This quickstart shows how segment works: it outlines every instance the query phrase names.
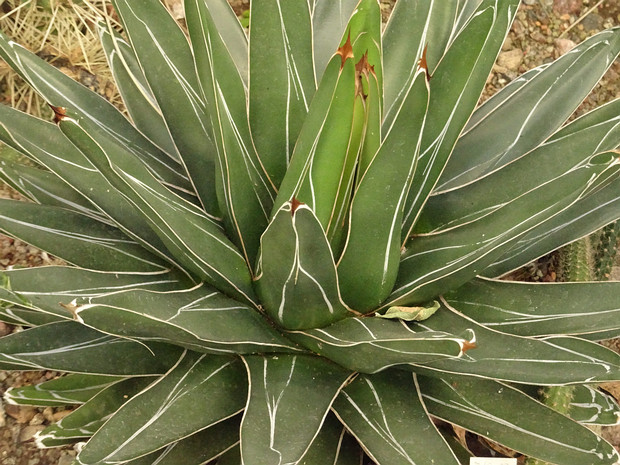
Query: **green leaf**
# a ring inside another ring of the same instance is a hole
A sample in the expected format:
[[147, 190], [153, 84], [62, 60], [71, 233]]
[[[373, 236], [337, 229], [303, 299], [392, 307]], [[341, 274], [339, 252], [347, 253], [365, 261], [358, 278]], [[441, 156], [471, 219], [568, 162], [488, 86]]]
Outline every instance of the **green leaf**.
[[141, 214], [180, 263], [190, 272], [226, 293], [238, 297], [245, 302], [253, 302], [250, 273], [243, 257], [226, 236], [220, 225], [207, 216], [203, 210], [175, 195], [159, 183], [138, 160], [126, 157], [116, 144], [110, 141], [86, 120], [75, 120], [68, 114], [59, 124], [64, 133], [82, 150], [118, 190], [122, 192]]
[[410, 307], [391, 307], [383, 314], [375, 314], [376, 317], [388, 319], [400, 319], [406, 321], [424, 321], [433, 315], [440, 307], [439, 302], [433, 300], [433, 304], [428, 306]]
[[71, 109], [100, 128], [112, 140], [116, 141], [134, 156], [143, 161], [160, 181], [177, 189], [191, 192], [192, 189], [182, 168], [176, 161], [156, 147], [129, 122], [115, 107], [101, 96], [93, 92], [75, 81], [50, 64], [39, 58], [0, 33], [0, 56], [48, 101], [60, 114], [66, 109]]
[[436, 67], [444, 53], [453, 30], [455, 26], [458, 0], [431, 1], [407, 0], [399, 0], [394, 6], [383, 35], [383, 61], [385, 73], [384, 87], [385, 101], [384, 106], [385, 110], [384, 127], [391, 127], [394, 119], [404, 99], [403, 94], [410, 87], [415, 75], [412, 71], [416, 69], [426, 50], [426, 62], [429, 74], [433, 74]]
[[316, 89], [312, 51], [312, 30], [310, 5], [306, 2], [296, 2], [273, 0], [265, 0], [258, 2], [252, 2], [250, 14], [252, 24], [249, 56], [250, 70], [249, 103], [249, 119], [254, 143], [260, 159], [274, 186], [279, 187], [291, 158], [296, 140]]
[[374, 462], [384, 464], [413, 463], [438, 463], [459, 465], [456, 457], [437, 430], [420, 399], [415, 375], [397, 370], [390, 370], [374, 375], [360, 375], [342, 391], [334, 403], [333, 408], [336, 414], [346, 427], [358, 440]]
[[167, 345], [155, 343], [144, 344], [125, 339], [117, 338], [88, 328], [74, 321], [62, 321], [48, 324], [8, 335], [0, 338], [0, 367], [4, 370], [42, 370], [63, 371], [73, 373], [98, 374], [116, 376], [143, 376], [160, 374], [166, 371], [177, 359], [181, 349]]
[[[246, 395], [246, 382], [241, 363], [234, 358], [202, 355], [185, 351], [174, 367], [157, 381], [124, 404], [91, 439], [77, 457], [78, 464], [108, 464], [127, 461], [152, 452], [233, 416], [242, 410]], [[209, 402], [205, 406], [205, 399]]]
[[241, 24], [237, 16], [230, 3], [226, 0], [203, 0], [213, 18], [214, 22], [217, 26], [218, 34], [224, 42], [228, 51], [233, 59], [238, 70], [238, 74], [242, 77], [246, 88], [249, 79], [248, 72], [248, 39], [246, 34], [246, 30]]
[[448, 304], [466, 316], [489, 328], [506, 333], [524, 336], [581, 335], [613, 330], [620, 333], [620, 309], [617, 298], [620, 294], [620, 282], [526, 283], [484, 279], [475, 279], [445, 296]]
[[246, 365], [250, 382], [250, 390], [248, 400], [241, 427], [241, 451], [243, 463], [247, 465], [269, 465], [298, 464], [317, 434], [325, 418], [334, 399], [342, 386], [352, 374], [323, 358], [307, 355], [291, 355], [283, 354], [275, 356], [246, 356], [242, 358]]
[[474, 109], [503, 42], [508, 32], [520, 0], [483, 0], [468, 20], [466, 25], [459, 31], [434, 72], [430, 81], [430, 101], [417, 169], [412, 185], [416, 187], [409, 192], [405, 209], [402, 240], [405, 241], [409, 232], [415, 223], [418, 215], [435, 185], [462, 130]]
[[13, 109], [6, 105], [0, 105], [0, 140], [51, 171], [81, 194], [94, 208], [107, 216], [125, 233], [139, 242], [146, 248], [160, 255], [168, 256], [169, 254], [162, 243], [132, 206], [88, 160], [77, 148], [73, 146], [55, 125]]
[[466, 375], [527, 384], [550, 385], [559, 384], [610, 381], [620, 376], [620, 355], [598, 344], [572, 337], [551, 337], [543, 339], [516, 336], [491, 330], [458, 313], [443, 302], [443, 306], [430, 318], [416, 324], [421, 330], [432, 331], [449, 331], [455, 334], [475, 333], [475, 348], [471, 348], [461, 358], [445, 358], [420, 364], [413, 362], [416, 366], [415, 371], [425, 374], [449, 373], [455, 375]]
[[329, 359], [353, 371], [371, 374], [392, 366], [418, 363], [422, 365], [446, 358], [462, 357], [465, 350], [471, 349], [475, 335], [471, 331], [467, 338], [455, 336], [444, 331], [429, 331], [416, 324], [369, 317], [363, 318], [347, 318], [325, 328], [288, 332], [287, 336], [312, 351]]
[[79, 213], [61, 208], [34, 204], [16, 200], [0, 199], [0, 229], [7, 234], [18, 238], [43, 250], [78, 266], [101, 271], [136, 272], [153, 272], [167, 269], [167, 264], [133, 241], [116, 228]]
[[320, 82], [333, 55], [341, 43], [342, 37], [345, 31], [351, 16], [360, 0], [315, 0], [312, 15], [313, 41], [316, 82]]
[[150, 89], [133, 49], [125, 39], [111, 26], [106, 27], [99, 25], [99, 36], [111, 71], [116, 85], [123, 99], [123, 102], [134, 125], [154, 143], [169, 155], [178, 159], [179, 155], [175, 144], [171, 137], [160, 109]]
[[246, 94], [243, 82], [224, 42], [220, 37], [215, 23], [204, 0], [186, 0], [185, 5], [187, 22], [200, 83], [205, 99], [217, 156], [215, 178], [219, 209], [223, 212], [226, 228], [243, 254], [248, 265], [251, 269], [258, 252], [260, 237], [267, 225], [275, 196], [275, 186], [271, 185], [254, 147], [248, 123]]
[[456, 379], [452, 381], [421, 376], [418, 378], [423, 401], [430, 414], [474, 432], [522, 453], [559, 465], [572, 465], [576, 463], [603, 464], [613, 465], [620, 459], [619, 455], [611, 445], [591, 431], [550, 408], [543, 405], [516, 389], [505, 384], [490, 380], [472, 379]]
[[341, 190], [350, 188], [355, 162], [359, 154], [349, 152], [348, 148], [357, 139], [361, 138], [362, 128], [358, 128], [358, 134], [352, 133], [356, 87], [356, 71], [350, 42], [347, 42], [331, 60], [315, 96], [298, 138], [289, 167], [279, 190], [272, 215], [283, 205], [294, 198], [306, 204], [314, 211], [322, 226], [327, 231], [334, 212], [339, 209], [338, 201], [348, 203], [340, 194]]
[[324, 421], [318, 433], [307, 452], [299, 463], [299, 465], [324, 465], [326, 462], [335, 465], [357, 465], [361, 464], [363, 452], [357, 441], [347, 431], [340, 421], [330, 412]]
[[401, 226], [406, 199], [414, 176], [429, 96], [425, 69], [419, 68], [394, 123], [377, 153], [364, 173], [353, 198], [349, 222], [349, 230], [344, 250], [338, 264], [338, 271], [344, 300], [357, 310], [366, 312], [375, 308], [390, 294], [397, 276], [401, 253]]
[[288, 341], [260, 314], [253, 308], [225, 296], [209, 286], [202, 284], [192, 288], [163, 292], [143, 290], [135, 290], [116, 292], [98, 297], [79, 299], [75, 303], [75, 318], [88, 326], [111, 335], [141, 340], [167, 342], [200, 352], [219, 354], [233, 353], [287, 352], [299, 350], [292, 342]]
[[508, 202], [575, 169], [595, 155], [614, 149], [620, 144], [620, 128], [617, 123], [617, 116], [620, 111], [620, 100], [596, 109], [562, 128], [543, 144], [535, 147], [528, 153], [482, 178], [464, 186], [431, 196], [414, 229], [417, 234], [434, 232], [457, 227], [476, 220], [500, 208]]
[[573, 394], [569, 409], [568, 414], [572, 419], [586, 425], [601, 425], [614, 426], [620, 424], [620, 406], [613, 396], [588, 385], [579, 385], [573, 387]]
[[[138, 274], [101, 272], [65, 266], [47, 266], [42, 267], [8, 270], [0, 272], [0, 277], [4, 282], [0, 287], [0, 302], [6, 303], [9, 307], [5, 312], [19, 318], [26, 310], [28, 317], [24, 322], [27, 326], [38, 325], [50, 318], [54, 320], [71, 318], [73, 316], [59, 305], [59, 299], [67, 301], [81, 297], [95, 297], [99, 295], [129, 289], [148, 289], [162, 292], [174, 289], [181, 289], [189, 285], [187, 278], [180, 271], [174, 272], [144, 273]], [[25, 307], [21, 309], [13, 307], [11, 305]]]
[[[162, 450], [149, 455], [150, 460], [144, 464], [170, 465], [200, 465], [208, 463], [212, 460], [226, 454], [230, 449], [238, 448], [241, 414], [223, 421], [171, 444]], [[125, 462], [129, 465], [140, 465], [139, 458], [134, 461]], [[219, 458], [217, 464], [221, 463]]]
[[206, 211], [213, 216], [218, 214], [214, 181], [216, 169], [213, 143], [207, 128], [208, 120], [197, 77], [194, 60], [191, 50], [183, 32], [162, 3], [149, 0], [113, 0], [116, 11], [123, 23], [138, 60], [168, 127], [193, 186]]
[[571, 242], [594, 232], [608, 224], [620, 218], [620, 177], [608, 185], [594, 193], [580, 199], [564, 211], [539, 225], [520, 238], [512, 247], [480, 273], [485, 276], [492, 277], [500, 276], [524, 265]]
[[[16, 150], [3, 145], [0, 149], [0, 179], [10, 186], [22, 195], [35, 203], [63, 208], [81, 213], [103, 222], [110, 222], [107, 218], [94, 208], [92, 204], [83, 196], [61, 179], [49, 171], [14, 160], [14, 156], [19, 156]], [[6, 152], [14, 152], [9, 154]]]
[[35, 385], [19, 387], [11, 387], [7, 389], [3, 396], [5, 401], [10, 404], [45, 406], [53, 406], [55, 407], [76, 404], [83, 404], [105, 388], [123, 379], [118, 377], [84, 374], [70, 374]]
[[261, 250], [258, 261], [256, 276], [256, 291], [266, 312], [273, 319], [286, 328], [293, 329], [300, 329], [325, 326], [352, 313], [341, 300], [338, 285], [338, 279], [331, 249], [317, 218], [308, 206], [294, 201], [285, 203], [276, 214], [261, 239]]
[[511, 201], [475, 222], [434, 234], [413, 237], [409, 242], [409, 248], [403, 253], [397, 281], [393, 292], [383, 306], [407, 305], [425, 302], [434, 298], [438, 295], [460, 286], [473, 278], [511, 247], [525, 233], [567, 208], [583, 196], [584, 191], [600, 177], [605, 177], [605, 170], [614, 170], [615, 156], [603, 153], [603, 157], [595, 156], [559, 177]]
[[38, 446], [42, 448], [53, 447], [74, 443], [91, 437], [127, 400], [140, 392], [152, 382], [152, 378], [130, 378], [107, 387], [74, 411], [56, 423], [49, 426], [36, 435], [35, 439]]
[[[459, 139], [439, 182], [438, 190], [445, 190], [464, 185], [507, 164], [540, 145], [570, 116], [601, 78], [620, 52], [620, 28], [606, 30], [586, 40], [520, 85], [517, 90], [507, 89], [510, 94], [509, 98], [503, 98], [501, 90], [484, 104], [493, 106], [492, 111], [486, 112], [485, 117], [468, 126]], [[500, 104], [494, 104], [493, 99], [502, 99]], [[520, 180], [527, 180], [529, 175], [523, 175]]]

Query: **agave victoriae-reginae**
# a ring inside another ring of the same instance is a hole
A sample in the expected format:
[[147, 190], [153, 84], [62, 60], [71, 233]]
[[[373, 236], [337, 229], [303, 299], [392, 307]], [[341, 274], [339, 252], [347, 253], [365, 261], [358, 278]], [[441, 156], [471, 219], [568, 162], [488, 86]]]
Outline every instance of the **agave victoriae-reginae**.
[[[399, 0], [384, 31], [377, 0], [256, 0], [251, 3], [249, 38], [225, 0], [185, 0], [188, 38], [158, 0], [113, 0], [123, 31], [101, 26], [101, 38], [130, 118], [6, 37], [0, 36], [0, 55], [53, 106], [54, 124], [0, 106], [0, 138], [30, 160], [3, 157], [1, 176], [33, 202], [0, 201], [0, 229], [66, 260], [69, 266], [9, 270], [1, 274], [2, 319], [27, 328], [0, 339], [0, 368], [17, 370], [52, 369], [70, 374], [38, 386], [10, 390], [8, 401], [40, 405], [82, 404], [72, 413], [37, 436], [42, 447], [87, 440], [77, 464], [361, 464], [466, 464], [468, 451], [437, 427], [438, 419], [477, 433], [519, 452], [561, 465], [618, 463], [618, 452], [584, 425], [616, 423], [619, 407], [595, 383], [620, 379], [620, 356], [595, 342], [620, 334], [620, 283], [527, 284], [500, 280], [501, 276], [620, 217], [620, 182], [616, 149], [620, 142], [620, 100], [613, 101], [571, 122], [565, 122], [620, 52], [620, 29], [605, 30], [554, 62], [525, 73], [477, 109], [478, 99], [518, 7], [519, 0]], [[577, 384], [569, 417], [536, 401], [537, 386]]]

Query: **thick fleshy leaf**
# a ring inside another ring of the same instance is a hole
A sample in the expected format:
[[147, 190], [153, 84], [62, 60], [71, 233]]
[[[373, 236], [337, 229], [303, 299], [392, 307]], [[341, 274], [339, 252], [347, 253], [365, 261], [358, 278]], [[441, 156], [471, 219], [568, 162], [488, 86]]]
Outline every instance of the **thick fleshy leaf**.
[[481, 271], [482, 275], [490, 277], [501, 276], [565, 245], [600, 229], [606, 225], [620, 218], [620, 177], [607, 186], [579, 200], [564, 211], [534, 228], [518, 240], [515, 244], [493, 263]]
[[416, 324], [427, 331], [450, 331], [457, 335], [472, 331], [476, 336], [475, 343], [476, 347], [466, 352], [463, 357], [430, 361], [418, 366], [414, 371], [436, 376], [440, 373], [460, 374], [527, 384], [547, 385], [604, 381], [616, 380], [620, 375], [620, 355], [595, 343], [572, 337], [552, 337], [544, 339], [537, 339], [501, 333], [487, 328], [449, 308], [445, 305], [430, 318]]
[[403, 254], [395, 289], [383, 306], [419, 304], [434, 299], [438, 295], [460, 286], [473, 278], [511, 247], [524, 234], [565, 209], [582, 197], [584, 191], [600, 177], [605, 177], [605, 170], [612, 170], [617, 162], [614, 154], [606, 153], [593, 156], [585, 163], [548, 183], [538, 187], [511, 201], [475, 222], [466, 224], [458, 228], [431, 235], [415, 236], [409, 241], [409, 247]]
[[416, 234], [434, 232], [457, 227], [476, 220], [494, 211], [519, 196], [575, 169], [596, 154], [615, 149], [620, 143], [620, 126], [617, 121], [620, 110], [620, 99], [607, 105], [600, 107], [561, 129], [543, 144], [485, 177], [465, 186], [439, 194], [432, 195], [414, 228]]
[[119, 148], [85, 120], [76, 120], [67, 115], [59, 123], [62, 130], [91, 160], [118, 190], [122, 192], [143, 216], [170, 251], [187, 270], [226, 293], [252, 303], [253, 295], [249, 270], [243, 257], [227, 237], [219, 225], [206, 215], [203, 210], [177, 196], [156, 181], [139, 161], [126, 157]]
[[314, 8], [312, 14], [313, 40], [316, 82], [320, 82], [331, 58], [340, 44], [341, 39], [346, 29], [350, 18], [359, 2], [359, 0], [314, 0]]
[[287, 333], [290, 338], [318, 354], [322, 355], [351, 370], [366, 373], [374, 373], [395, 365], [417, 363], [424, 364], [446, 358], [462, 357], [465, 351], [472, 348], [475, 337], [472, 331], [466, 337], [458, 337], [444, 331], [429, 331], [415, 324], [398, 321], [367, 317], [368, 318], [347, 318], [325, 328], [291, 332]]
[[313, 63], [311, 14], [309, 2], [296, 1], [265, 0], [251, 3], [250, 52], [249, 121], [255, 146], [261, 160], [271, 180], [276, 187], [280, 185], [290, 161], [295, 143], [316, 88]]
[[420, 376], [418, 379], [423, 401], [429, 412], [433, 415], [479, 434], [519, 452], [559, 465], [573, 465], [577, 463], [607, 464], [611, 465], [616, 464], [620, 457], [611, 445], [591, 431], [550, 408], [543, 405], [516, 389], [505, 384], [490, 380], [459, 379], [447, 380]]
[[148, 249], [160, 255], [168, 256], [169, 254], [163, 244], [141, 216], [137, 215], [134, 208], [87, 159], [77, 148], [73, 146], [55, 125], [13, 109], [5, 105], [0, 105], [0, 140], [48, 169], [82, 195], [95, 209], [100, 211], [117, 224], [120, 229]]
[[161, 374], [174, 364], [182, 349], [171, 346], [155, 343], [146, 344], [110, 336], [73, 321], [64, 321], [44, 325], [8, 335], [0, 338], [0, 367], [4, 370], [44, 370], [63, 371], [73, 373], [96, 374], [119, 376], [140, 376]]
[[389, 370], [375, 375], [360, 375], [342, 391], [334, 403], [333, 410], [346, 427], [360, 442], [369, 456], [378, 464], [400, 464], [437, 463], [459, 465], [456, 457], [434, 425], [421, 401], [414, 374], [393, 370]]
[[209, 0], [205, 2], [213, 18], [215, 23], [218, 27], [218, 31], [237, 67], [239, 74], [244, 81], [246, 88], [248, 81], [248, 38], [244, 29], [230, 3], [226, 0]]
[[74, 313], [77, 320], [93, 328], [108, 334], [147, 341], [160, 341], [182, 346], [200, 352], [219, 354], [233, 353], [286, 352], [299, 350], [292, 342], [288, 341], [260, 314], [253, 308], [225, 296], [209, 286], [202, 284], [189, 289], [164, 292], [133, 290], [74, 301]]
[[315, 438], [307, 452], [299, 463], [301, 465], [323, 465], [327, 463], [335, 465], [361, 465], [363, 452], [357, 441], [349, 434], [341, 422], [337, 419], [333, 413], [329, 413], [325, 419], [318, 434]]
[[178, 157], [178, 152], [169, 132], [160, 109], [151, 91], [133, 50], [129, 44], [117, 31], [110, 27], [99, 26], [99, 36], [111, 71], [116, 85], [123, 99], [123, 102], [134, 125], [157, 146], [173, 157]]
[[385, 110], [384, 127], [390, 127], [404, 99], [403, 95], [411, 85], [415, 75], [414, 71], [426, 50], [425, 59], [429, 74], [432, 75], [443, 54], [450, 38], [451, 34], [455, 33], [458, 0], [445, 0], [441, 1], [423, 0], [399, 0], [394, 6], [383, 35], [384, 89], [384, 106]]
[[620, 282], [596, 282], [584, 283], [580, 282], [560, 283], [528, 283], [483, 279], [475, 279], [456, 290], [446, 295], [446, 302], [452, 307], [478, 323], [492, 329], [506, 333], [524, 336], [574, 335], [586, 334], [612, 330], [620, 333]]
[[81, 213], [102, 222], [110, 222], [110, 220], [96, 210], [88, 200], [65, 182], [50, 171], [21, 162], [15, 158], [20, 157], [18, 152], [7, 146], [1, 146], [0, 151], [0, 179], [28, 199], [36, 203], [63, 208]]
[[275, 465], [298, 464], [319, 431], [333, 401], [344, 383], [353, 374], [325, 359], [309, 355], [282, 355], [275, 356], [245, 356], [243, 359], [248, 371], [250, 390], [241, 428], [241, 450], [244, 465], [258, 465], [271, 464]]
[[204, 102], [200, 94], [194, 61], [191, 50], [183, 32], [162, 3], [148, 0], [113, 0], [115, 9], [124, 24], [125, 29], [150, 88], [159, 106], [194, 188], [207, 212], [212, 215], [218, 215], [215, 190], [215, 156], [212, 142], [207, 126], [207, 116]]
[[166, 270], [167, 264], [115, 228], [83, 214], [57, 207], [38, 205], [26, 202], [6, 199], [0, 199], [0, 230], [78, 266], [101, 271], [136, 272], [153, 272]]
[[573, 394], [569, 409], [568, 414], [572, 419], [583, 424], [592, 425], [605, 425], [612, 426], [620, 424], [620, 407], [614, 397], [591, 386], [587, 385], [579, 385], [573, 387]]
[[83, 297], [95, 297], [99, 295], [130, 289], [147, 289], [161, 291], [186, 288], [190, 284], [185, 276], [180, 272], [167, 272], [134, 274], [128, 273], [108, 273], [63, 266], [47, 266], [41, 267], [8, 270], [0, 272], [0, 302], [7, 306], [0, 312], [16, 319], [17, 323], [29, 326], [42, 324], [46, 322], [69, 319], [73, 316], [59, 304], [59, 299], [66, 303], [76, 298]]
[[276, 214], [261, 239], [261, 250], [258, 261], [256, 276], [256, 291], [266, 312], [281, 325], [290, 329], [301, 329], [325, 326], [352, 314], [340, 298], [337, 273], [329, 243], [318, 220], [311, 209], [306, 205], [294, 201], [284, 204]]
[[[468, 126], [459, 139], [439, 182], [437, 190], [446, 190], [461, 186], [507, 164], [538, 146], [563, 124], [597, 83], [620, 53], [620, 27], [604, 31], [586, 40], [519, 86], [518, 90], [506, 89], [512, 94], [505, 100], [499, 92], [485, 103], [494, 107], [483, 118]], [[503, 99], [500, 105], [494, 105], [493, 98]], [[521, 179], [529, 179], [524, 174]]]
[[226, 228], [243, 254], [248, 265], [251, 269], [258, 252], [260, 236], [268, 223], [275, 195], [275, 186], [271, 185], [254, 147], [248, 123], [246, 95], [243, 81], [225, 44], [219, 35], [217, 27], [204, 0], [185, 0], [186, 19], [192, 41], [192, 48], [211, 126], [212, 138], [217, 152], [215, 178], [219, 209], [223, 214]]
[[405, 211], [402, 240], [405, 241], [409, 232], [416, 221], [419, 213], [435, 185], [462, 130], [474, 109], [503, 42], [508, 32], [520, 0], [484, 0], [478, 6], [456, 37], [436, 68], [430, 81], [430, 101], [417, 169], [412, 186], [416, 187], [410, 191]]
[[150, 378], [130, 378], [107, 387], [74, 411], [56, 423], [49, 426], [37, 434], [35, 438], [37, 445], [42, 448], [51, 447], [74, 443], [91, 437], [107, 420], [114, 413], [129, 399], [147, 387], [154, 380]]
[[19, 387], [11, 387], [5, 392], [3, 397], [5, 401], [11, 404], [43, 406], [63, 406], [75, 404], [83, 404], [104, 389], [124, 378], [98, 375], [80, 374], [70, 374], [35, 385]]
[[336, 202], [342, 189], [349, 189], [357, 154], [349, 152], [348, 148], [352, 143], [352, 138], [360, 139], [363, 128], [359, 128], [358, 134], [352, 133], [356, 85], [356, 69], [350, 40], [348, 39], [331, 60], [315, 96], [298, 138], [290, 164], [277, 196], [272, 215], [283, 205], [295, 198], [306, 204], [314, 211], [322, 226], [326, 231], [332, 217], [333, 212], [338, 209]]
[[125, 463], [127, 465], [203, 465], [208, 463], [217, 457], [220, 465], [219, 457], [226, 454], [229, 450], [238, 449], [241, 415], [237, 415], [173, 443], [159, 451]]
[[174, 367], [157, 381], [124, 404], [91, 439], [77, 457], [78, 464], [108, 464], [127, 461], [152, 452], [233, 416], [243, 408], [246, 396], [246, 382], [241, 362], [230, 357], [208, 356], [185, 351]]
[[344, 250], [338, 264], [338, 273], [344, 300], [357, 311], [368, 311], [374, 309], [390, 294], [397, 276], [401, 253], [401, 228], [405, 203], [414, 175], [428, 101], [428, 86], [425, 68], [419, 68], [414, 81], [409, 89], [394, 123], [376, 155], [364, 173], [355, 192], [351, 207], [347, 237]]
[[111, 139], [122, 145], [131, 154], [144, 162], [159, 181], [177, 189], [192, 192], [192, 189], [181, 166], [174, 160], [154, 145], [131, 124], [115, 107], [101, 96], [93, 92], [75, 81], [50, 64], [46, 62], [0, 33], [0, 56], [46, 99], [48, 103], [62, 111], [66, 108], [72, 110], [99, 127]]

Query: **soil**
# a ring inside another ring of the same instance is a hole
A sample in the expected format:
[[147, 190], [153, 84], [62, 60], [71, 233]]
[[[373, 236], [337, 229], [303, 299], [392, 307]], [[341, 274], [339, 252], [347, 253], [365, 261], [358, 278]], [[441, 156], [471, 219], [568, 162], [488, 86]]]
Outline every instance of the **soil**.
[[[601, 30], [620, 24], [620, 2], [616, 0], [524, 0], [491, 76], [488, 80], [484, 99], [527, 70], [555, 59], [589, 36]], [[4, 405], [0, 400], [0, 465], [70, 465], [76, 453], [73, 447], [39, 450], [35, 447], [32, 436], [53, 420], [55, 411], [48, 409], [38, 409]], [[0, 235], [0, 270], [12, 265], [35, 266], [59, 263], [56, 259], [20, 241]], [[620, 61], [616, 61], [606, 75], [578, 110], [579, 114], [620, 96]], [[9, 387], [36, 383], [55, 377], [57, 373], [23, 372], [0, 372], [0, 395]], [[603, 435], [620, 450], [620, 427], [604, 428]], [[229, 0], [240, 16], [248, 7], [248, 0]], [[620, 401], [620, 383], [608, 383], [603, 387]], [[15, 192], [0, 184], [0, 197], [17, 198]], [[394, 1], [380, 1], [386, 17], [388, 16]], [[179, 15], [178, 0], [165, 0], [175, 14]], [[9, 333], [12, 329], [0, 322], [0, 335]], [[620, 341], [613, 341], [609, 346], [620, 352]], [[547, 278], [551, 275], [545, 271], [539, 278]]]

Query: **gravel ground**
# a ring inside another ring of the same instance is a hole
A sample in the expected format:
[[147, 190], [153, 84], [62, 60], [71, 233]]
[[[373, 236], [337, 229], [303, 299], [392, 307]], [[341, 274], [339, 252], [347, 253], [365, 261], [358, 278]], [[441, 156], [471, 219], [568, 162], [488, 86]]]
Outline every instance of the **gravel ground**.
[[[591, 0], [524, 0], [524, 4], [518, 13], [516, 21], [503, 48], [493, 73], [488, 82], [486, 95], [491, 95], [524, 71], [557, 58], [588, 36], [600, 30], [620, 24], [620, 2], [616, 0], [599, 1]], [[50, 409], [27, 408], [5, 405], [0, 400], [0, 465], [70, 465], [76, 453], [72, 447], [42, 450], [36, 449], [31, 436], [64, 414]], [[15, 265], [34, 266], [57, 264], [58, 260], [20, 241], [0, 235], [0, 269]], [[581, 107], [580, 112], [589, 109], [620, 96], [620, 63], [616, 62], [605, 77]], [[58, 376], [53, 372], [0, 372], [0, 395], [9, 387], [36, 383]], [[620, 451], [620, 427], [605, 428], [604, 434]], [[620, 383], [613, 383], [603, 386], [620, 400]], [[0, 184], [0, 197], [17, 199], [17, 194]], [[247, 0], [230, 0], [239, 14], [247, 7]], [[0, 323], [0, 336], [8, 333], [12, 328]], [[394, 1], [381, 1], [387, 15]], [[620, 352], [620, 341], [614, 341], [610, 346]], [[174, 8], [175, 0], [165, 0]]]

